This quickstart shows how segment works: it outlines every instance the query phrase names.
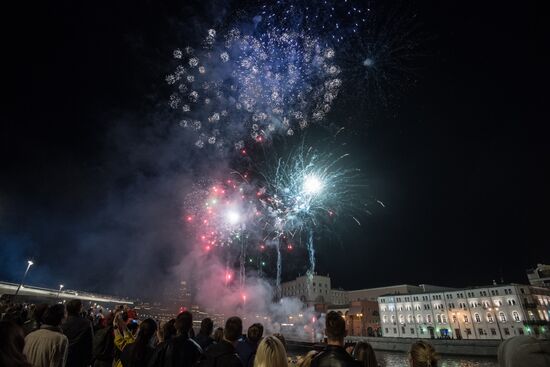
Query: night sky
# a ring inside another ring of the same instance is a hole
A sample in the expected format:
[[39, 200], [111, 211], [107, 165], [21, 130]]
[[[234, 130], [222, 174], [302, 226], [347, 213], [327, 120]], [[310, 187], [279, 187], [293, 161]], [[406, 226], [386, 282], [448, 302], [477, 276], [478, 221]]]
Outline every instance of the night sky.
[[[167, 89], [163, 81], [172, 50], [194, 38], [237, 5], [224, 2], [174, 1], [162, 2], [140, 0], [86, 3], [67, 1], [50, 4], [23, 4], [3, 15], [10, 19], [3, 32], [4, 90], [0, 138], [0, 280], [19, 281], [27, 258], [34, 258], [37, 264], [28, 277], [29, 283], [55, 287], [61, 282], [72, 288], [135, 294], [155, 288], [155, 283], [169, 277], [185, 251], [185, 233], [180, 231], [181, 191], [195, 180], [195, 174], [209, 169], [184, 139], [166, 128], [171, 116], [166, 111]], [[367, 179], [369, 193], [387, 206], [362, 219], [362, 226], [339, 226], [339, 242], [331, 236], [318, 239], [318, 271], [330, 274], [335, 285], [353, 289], [405, 283], [461, 286], [489, 284], [493, 280], [526, 283], [525, 269], [550, 261], [548, 234], [548, 166], [547, 118], [542, 108], [548, 92], [543, 80], [542, 11], [519, 2], [425, 1], [410, 4], [384, 3], [385, 7], [415, 15], [415, 47], [411, 52], [415, 70], [404, 76], [396, 75], [381, 96], [370, 97], [365, 108], [348, 108], [354, 92], [351, 87], [340, 93], [331, 118], [343, 125], [350, 134], [349, 147]], [[296, 276], [303, 258], [288, 266], [284, 277]]]

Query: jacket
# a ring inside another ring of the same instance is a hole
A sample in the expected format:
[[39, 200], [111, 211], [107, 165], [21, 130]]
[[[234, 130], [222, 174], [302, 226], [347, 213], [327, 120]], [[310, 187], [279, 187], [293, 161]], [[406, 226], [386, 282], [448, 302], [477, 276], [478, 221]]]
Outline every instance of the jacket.
[[259, 343], [253, 343], [247, 338], [239, 341], [236, 346], [236, 350], [244, 366], [245, 367], [252, 367], [254, 364], [254, 360], [256, 353], [257, 348]]
[[346, 351], [343, 347], [339, 346], [331, 345], [327, 345], [323, 351], [316, 355], [313, 359], [311, 363], [311, 367], [361, 367], [361, 363], [357, 361], [350, 355]]
[[93, 341], [93, 358], [95, 362], [100, 361], [105, 362], [111, 366], [115, 355], [114, 330], [112, 326], [107, 327], [99, 330], [95, 333]]
[[223, 340], [218, 343], [214, 344], [207, 350], [205, 354], [205, 358], [200, 362], [199, 367], [243, 367], [243, 364], [240, 359], [233, 344], [225, 340]]
[[93, 330], [90, 321], [78, 316], [69, 316], [61, 326], [63, 333], [67, 336], [69, 343], [68, 356], [66, 366], [69, 367], [85, 367], [90, 365], [92, 361], [93, 337]]
[[186, 335], [180, 335], [166, 342], [159, 344], [155, 350], [149, 362], [149, 367], [193, 367], [201, 359], [203, 352], [201, 347], [193, 340]]
[[30, 333], [25, 338], [25, 344], [23, 352], [26, 356], [28, 361], [35, 367], [65, 367], [68, 353], [68, 338], [62, 332], [61, 328], [48, 325], [42, 325], [40, 329]]
[[195, 338], [194, 339], [200, 346], [204, 352], [207, 348], [214, 343], [214, 341], [212, 337], [208, 335], [203, 334], [199, 332]]

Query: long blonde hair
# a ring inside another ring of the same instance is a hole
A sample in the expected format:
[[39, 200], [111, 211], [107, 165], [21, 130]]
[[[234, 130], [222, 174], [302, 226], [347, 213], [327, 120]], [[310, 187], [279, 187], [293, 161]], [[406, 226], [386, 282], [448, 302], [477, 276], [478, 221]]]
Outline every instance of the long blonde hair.
[[433, 346], [423, 341], [417, 341], [411, 345], [409, 353], [410, 358], [412, 362], [412, 367], [437, 367], [437, 363], [438, 357]]
[[254, 367], [288, 367], [286, 351], [281, 341], [276, 337], [272, 336], [268, 336], [261, 341], [257, 349], [255, 358], [254, 363]]

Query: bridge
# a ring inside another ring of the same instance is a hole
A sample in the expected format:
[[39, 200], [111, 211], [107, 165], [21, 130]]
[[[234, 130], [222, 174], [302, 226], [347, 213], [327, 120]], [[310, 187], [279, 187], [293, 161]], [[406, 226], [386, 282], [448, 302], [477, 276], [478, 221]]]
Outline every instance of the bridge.
[[[83, 291], [69, 290], [63, 290], [46, 288], [26, 285], [22, 285], [19, 291], [18, 296], [41, 298], [65, 300], [77, 298], [81, 300], [99, 303], [122, 304], [126, 304], [130, 305], [135, 303], [131, 300], [126, 298], [97, 294]], [[4, 294], [13, 296], [15, 293], [19, 284], [15, 283], [5, 282], [0, 282], [0, 295]]]

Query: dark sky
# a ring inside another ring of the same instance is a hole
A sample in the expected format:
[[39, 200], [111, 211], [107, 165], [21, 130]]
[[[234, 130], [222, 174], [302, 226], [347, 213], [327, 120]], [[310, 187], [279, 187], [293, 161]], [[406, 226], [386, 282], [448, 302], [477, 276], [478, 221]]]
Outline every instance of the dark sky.
[[[35, 257], [37, 264], [28, 281], [53, 287], [60, 282], [70, 283], [72, 288], [116, 289], [118, 284], [167, 277], [183, 250], [178, 248], [177, 218], [181, 206], [175, 185], [191, 183], [201, 164], [194, 165], [195, 153], [177, 148], [186, 138], [175, 138], [157, 126], [166, 126], [164, 73], [172, 49], [204, 30], [197, 26], [223, 14], [224, 2], [126, 1], [83, 3], [66, 1], [53, 4], [23, 4], [3, 15], [11, 19], [3, 25], [4, 91], [0, 140], [0, 279], [18, 281], [26, 258]], [[364, 220], [362, 227], [348, 228], [337, 245], [319, 239], [319, 272], [330, 273], [335, 284], [348, 289], [404, 283], [428, 283], [455, 286], [485, 284], [502, 277], [506, 282], [525, 282], [524, 269], [550, 260], [548, 240], [548, 167], [547, 118], [542, 108], [548, 89], [543, 83], [542, 11], [517, 2], [421, 1], [406, 7], [417, 16], [419, 28], [413, 83], [398, 82], [389, 88], [387, 107], [374, 108], [372, 113], [345, 108], [347, 90], [341, 94], [334, 118], [343, 121], [354, 135], [349, 144], [368, 178], [370, 192], [387, 206]], [[176, 218], [158, 224], [154, 218]]]

